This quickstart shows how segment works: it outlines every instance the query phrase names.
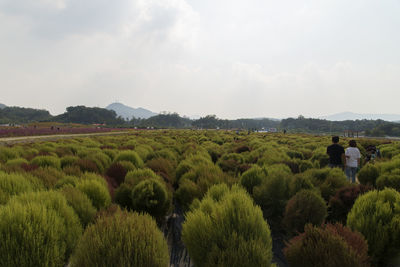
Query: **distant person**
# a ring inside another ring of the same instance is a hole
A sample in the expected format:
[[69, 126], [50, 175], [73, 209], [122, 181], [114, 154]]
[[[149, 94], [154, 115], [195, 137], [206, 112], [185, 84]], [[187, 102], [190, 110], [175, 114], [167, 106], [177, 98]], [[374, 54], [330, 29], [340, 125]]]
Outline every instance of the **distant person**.
[[333, 136], [332, 138], [332, 142], [333, 144], [327, 147], [327, 153], [329, 156], [329, 167], [334, 168], [334, 167], [338, 167], [343, 169], [343, 165], [345, 161], [345, 153], [344, 149], [341, 145], [337, 144], [339, 143], [339, 137], [337, 136]]
[[352, 182], [353, 183], [355, 183], [355, 178], [357, 171], [357, 170], [360, 165], [360, 161], [361, 155], [355, 140], [350, 140], [349, 142], [349, 146], [345, 151], [346, 163], [345, 172], [348, 180]]
[[285, 129], [284, 128], [283, 133], [286, 134], [287, 130]]

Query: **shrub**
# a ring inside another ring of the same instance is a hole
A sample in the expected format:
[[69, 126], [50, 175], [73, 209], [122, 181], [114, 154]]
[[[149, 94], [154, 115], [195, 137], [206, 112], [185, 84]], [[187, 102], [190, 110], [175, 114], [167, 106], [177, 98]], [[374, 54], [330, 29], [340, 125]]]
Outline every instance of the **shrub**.
[[118, 163], [124, 167], [128, 172], [131, 171], [135, 170], [136, 169], [135, 164], [134, 166], [131, 162], [127, 161], [119, 161]]
[[77, 177], [71, 176], [65, 176], [65, 177], [57, 181], [57, 182], [54, 187], [55, 189], [59, 189], [67, 185], [70, 185], [74, 187], [78, 184], [79, 180]]
[[82, 172], [79, 166], [75, 165], [71, 166], [67, 166], [63, 168], [63, 172], [67, 175], [74, 176], [78, 177], [82, 175]]
[[63, 169], [68, 166], [73, 166], [79, 159], [79, 157], [68, 155], [69, 156], [65, 156], [60, 159], [61, 168], [63, 168]]
[[306, 170], [311, 169], [314, 167], [311, 161], [307, 160], [303, 160], [301, 161], [300, 162], [299, 167], [299, 171], [301, 172], [305, 172]]
[[0, 206], [0, 256], [0, 266], [7, 267], [13, 267], [17, 266], [21, 267], [38, 266], [63, 266], [65, 262], [66, 245], [63, 237], [67, 234], [63, 219], [52, 209], [47, 209], [38, 203], [30, 203], [24, 204], [15, 202], [4, 206]]
[[132, 163], [136, 168], [139, 168], [143, 166], [143, 162], [142, 160], [136, 152], [132, 151], [122, 151], [115, 157], [114, 162], [123, 161], [128, 161]]
[[253, 188], [256, 186], [260, 185], [263, 179], [265, 179], [268, 174], [267, 170], [264, 168], [262, 168], [257, 165], [253, 165], [252, 167], [241, 175], [240, 182], [242, 186], [246, 189], [248, 193], [252, 194], [253, 192]]
[[123, 167], [120, 163], [116, 162], [115, 162], [111, 164], [106, 173], [107, 176], [111, 177], [115, 180], [117, 185], [120, 185], [124, 180], [127, 173], [127, 169]]
[[[188, 207], [195, 198], [199, 196], [202, 197], [212, 185], [223, 183], [231, 184], [232, 182], [231, 178], [226, 174], [222, 172], [220, 168], [211, 163], [206, 164], [201, 164], [197, 165], [191, 170], [183, 175], [179, 182], [179, 186], [176, 192], [177, 199], [182, 206]], [[190, 186], [190, 183], [183, 181], [190, 180], [195, 183], [196, 186]], [[192, 192], [196, 188], [199, 192]], [[185, 184], [186, 185], [181, 187], [181, 184]]]
[[96, 164], [93, 160], [87, 159], [79, 159], [75, 164], [79, 167], [82, 172], [89, 172], [98, 173], [99, 171], [99, 170]]
[[375, 186], [376, 182], [376, 178], [377, 179], [379, 175], [379, 171], [377, 167], [375, 165], [371, 164], [367, 164], [361, 168], [357, 176], [358, 179], [361, 184]]
[[285, 225], [289, 232], [293, 233], [300, 232], [304, 232], [304, 226], [309, 223], [313, 225], [321, 225], [324, 221], [327, 215], [327, 208], [325, 202], [319, 194], [318, 196], [315, 192], [307, 190], [302, 190], [290, 199], [287, 204], [285, 210], [284, 220], [283, 221]]
[[118, 210], [113, 216], [104, 216], [99, 218], [96, 223], [88, 227], [79, 243], [75, 252], [71, 259], [71, 267], [84, 267], [88, 266], [107, 267], [121, 266], [130, 267], [142, 266], [163, 267], [169, 265], [168, 247], [162, 233], [150, 216]]
[[52, 156], [37, 156], [31, 160], [31, 164], [38, 165], [36, 166], [43, 167], [52, 167], [56, 169], [60, 169], [61, 167], [60, 159], [56, 157]]
[[132, 194], [133, 186], [129, 184], [125, 183], [122, 183], [115, 191], [115, 195], [114, 193], [115, 199], [115, 203], [116, 203], [123, 208], [130, 209], [132, 209]]
[[159, 179], [159, 175], [158, 177], [151, 169], [139, 169], [132, 171], [128, 172], [125, 178], [125, 182], [133, 186], [144, 180], [152, 178]]
[[384, 174], [378, 177], [378, 178], [376, 181], [376, 185], [378, 189], [382, 189], [387, 188], [385, 187], [396, 189], [394, 190], [400, 191], [400, 174], [396, 174], [390, 173], [392, 174]]
[[262, 213], [259, 207], [255, 206], [252, 200], [244, 190], [235, 185], [230, 191], [226, 185], [222, 184], [211, 187], [207, 194], [196, 209], [191, 211], [186, 214], [186, 220], [182, 228], [182, 239], [191, 257], [196, 265], [200, 267], [207, 266], [271, 266], [272, 252], [272, 241], [269, 226], [263, 218]]
[[384, 264], [386, 260], [390, 259], [400, 248], [399, 238], [400, 234], [400, 193], [392, 189], [386, 189], [381, 191], [370, 191], [365, 194], [358, 197], [347, 217], [347, 225], [351, 228], [360, 232], [367, 239], [369, 247], [369, 253], [375, 264]]
[[11, 159], [19, 158], [18, 157], [18, 153], [12, 148], [1, 146], [0, 147], [0, 162], [2, 162], [4, 163]]
[[22, 158], [14, 158], [16, 159], [11, 159], [6, 162], [6, 166], [13, 167], [18, 167], [22, 165], [23, 164], [29, 164], [29, 163], [26, 159]]
[[23, 205], [29, 205], [32, 203], [37, 203], [50, 210], [54, 210], [57, 215], [61, 218], [64, 225], [65, 231], [61, 239], [65, 242], [66, 248], [66, 258], [70, 255], [82, 233], [82, 227], [77, 216], [72, 208], [68, 205], [66, 200], [64, 196], [58, 192], [52, 191], [47, 191], [45, 192], [39, 192], [27, 193], [14, 197], [10, 201], [11, 205], [16, 202], [17, 202]]
[[82, 180], [82, 181], [78, 183], [77, 188], [87, 195], [92, 202], [93, 206], [97, 209], [99, 209], [107, 207], [111, 202], [111, 197], [106, 185], [97, 180], [89, 179], [85, 180]]
[[26, 178], [19, 174], [8, 174], [1, 172], [0, 173], [0, 189], [3, 195], [0, 199], [0, 205], [3, 204], [7, 203], [9, 199], [11, 196], [27, 192], [31, 192], [33, 191], [33, 187], [32, 185]]
[[174, 163], [171, 161], [167, 159], [163, 158], [155, 158], [146, 162], [146, 166], [152, 170], [158, 175], [162, 177], [167, 183], [171, 184], [171, 185], [175, 183]]
[[356, 199], [362, 194], [372, 189], [372, 187], [367, 186], [359, 184], [361, 185], [349, 185], [341, 188], [336, 192], [335, 196], [331, 197], [329, 203], [330, 211], [328, 220], [332, 221], [336, 221], [342, 223], [346, 223], [347, 215], [353, 206]]
[[301, 175], [295, 175], [291, 180], [290, 178], [288, 186], [289, 190], [289, 196], [292, 197], [298, 192], [304, 189], [305, 190], [309, 190], [314, 189], [314, 187], [309, 178]]
[[263, 212], [265, 218], [269, 220], [270, 224], [279, 221], [283, 215], [287, 200], [289, 199], [288, 180], [291, 173], [287, 166], [277, 166], [272, 166], [268, 168], [268, 175], [259, 186], [254, 187], [253, 192], [253, 197], [255, 201], [261, 208]]
[[329, 201], [331, 197], [335, 195], [337, 191], [337, 190], [349, 184], [343, 172], [341, 175], [337, 176], [328, 176], [323, 183], [319, 186], [321, 193], [322, 197], [327, 201]]
[[48, 189], [52, 189], [60, 179], [62, 179], [65, 175], [63, 172], [58, 169], [56, 169], [52, 167], [41, 167], [32, 171], [31, 174], [38, 178], [38, 179], [42, 181], [43, 185]]
[[97, 210], [95, 208], [92, 204], [91, 200], [82, 192], [76, 188], [69, 185], [65, 186], [61, 189], [61, 192], [64, 196], [69, 204], [74, 210], [79, 217], [81, 224], [85, 227], [90, 223], [94, 221], [96, 214]]
[[200, 199], [203, 195], [200, 188], [199, 187], [196, 183], [191, 180], [187, 179], [183, 179], [180, 181], [179, 188], [175, 194], [176, 199], [179, 200], [180, 204], [182, 205], [184, 209], [188, 209], [194, 199]]
[[132, 193], [132, 206], [133, 210], [141, 212], [146, 212], [148, 213], [158, 220], [161, 220], [163, 216], [165, 216], [169, 209], [170, 209], [171, 203], [166, 187], [162, 182], [157, 179], [152, 178], [143, 181], [139, 183], [133, 188]]
[[342, 226], [327, 226], [323, 228], [314, 227], [308, 224], [305, 228], [305, 232], [290, 240], [284, 251], [287, 261], [290, 266], [306, 267], [317, 266], [335, 267], [338, 266], [354, 266], [365, 267], [370, 266], [366, 252], [368, 249], [366, 242], [360, 234], [352, 232], [348, 229]]
[[230, 153], [224, 155], [219, 159], [217, 163], [220, 168], [225, 172], [231, 172], [235, 174], [236, 174], [239, 172], [238, 167], [242, 164], [244, 163], [244, 159], [242, 155], [235, 153]]

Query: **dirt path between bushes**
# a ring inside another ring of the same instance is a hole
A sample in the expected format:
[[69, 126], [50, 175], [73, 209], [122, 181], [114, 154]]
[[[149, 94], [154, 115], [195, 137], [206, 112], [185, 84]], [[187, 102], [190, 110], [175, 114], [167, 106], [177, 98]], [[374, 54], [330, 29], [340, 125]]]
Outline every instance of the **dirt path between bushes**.
[[108, 132], [96, 133], [74, 134], [64, 134], [50, 135], [30, 136], [12, 137], [0, 138], [0, 145], [10, 145], [18, 143], [31, 143], [39, 141], [54, 141], [59, 139], [63, 139], [79, 137], [103, 136], [116, 135], [120, 135], [129, 133], [129, 131], [120, 131], [118, 132]]

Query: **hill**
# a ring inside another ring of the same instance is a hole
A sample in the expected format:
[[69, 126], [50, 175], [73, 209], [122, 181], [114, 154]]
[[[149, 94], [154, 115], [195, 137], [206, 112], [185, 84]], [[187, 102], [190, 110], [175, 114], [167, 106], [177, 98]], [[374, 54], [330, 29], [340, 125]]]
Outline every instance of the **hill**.
[[0, 103], [0, 109], [2, 109], [8, 106], [5, 105]]
[[16, 107], [5, 107], [0, 109], [0, 124], [4, 124], [11, 123], [11, 124], [18, 123], [37, 122], [44, 121], [48, 120], [52, 118], [51, 114], [46, 110], [42, 110], [30, 108]]
[[137, 118], [147, 119], [154, 116], [158, 115], [158, 114], [146, 109], [142, 108], [133, 108], [125, 105], [121, 103], [115, 103], [109, 104], [106, 108], [106, 109], [115, 111], [117, 115], [125, 119], [132, 119], [132, 117]]
[[98, 124], [117, 125], [126, 123], [122, 118], [118, 117], [115, 111], [102, 108], [94, 107], [77, 106], [73, 107], [67, 107], [66, 112], [60, 115], [53, 117], [51, 121], [58, 122], [69, 123], [92, 124]]
[[396, 114], [361, 114], [350, 112], [341, 112], [343, 113], [339, 113], [331, 115], [319, 117], [319, 119], [323, 119], [331, 121], [337, 121], [356, 120], [374, 120], [395, 121], [400, 121], [400, 115]]

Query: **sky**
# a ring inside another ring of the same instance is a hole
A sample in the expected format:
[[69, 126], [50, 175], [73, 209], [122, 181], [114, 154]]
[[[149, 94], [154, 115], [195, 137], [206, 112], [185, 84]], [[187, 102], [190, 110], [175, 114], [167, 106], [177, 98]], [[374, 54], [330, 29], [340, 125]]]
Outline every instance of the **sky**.
[[347, 111], [362, 113], [386, 113], [399, 114], [400, 84], [400, 0], [280, 0], [112, 0], [0, 0], [0, 104], [47, 109], [54, 115], [63, 113], [66, 107], [79, 105], [102, 107], [117, 101], [136, 108], [141, 107], [157, 112], [168, 111], [188, 116], [214, 114], [221, 118], [247, 118], [262, 117], [281, 118], [302, 116], [317, 117]]

